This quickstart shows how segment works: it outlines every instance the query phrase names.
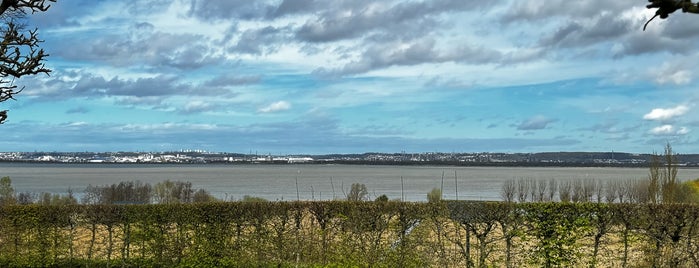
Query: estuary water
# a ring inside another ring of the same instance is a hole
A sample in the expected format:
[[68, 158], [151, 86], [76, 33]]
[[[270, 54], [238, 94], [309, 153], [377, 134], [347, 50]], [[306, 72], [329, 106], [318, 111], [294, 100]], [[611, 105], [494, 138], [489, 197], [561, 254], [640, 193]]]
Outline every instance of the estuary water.
[[[501, 200], [501, 188], [505, 181], [519, 178], [539, 180], [597, 180], [604, 183], [611, 180], [648, 179], [648, 168], [526, 167], [477, 167], [419, 166], [325, 165], [205, 164], [199, 165], [155, 164], [54, 164], [32, 163], [0, 163], [0, 177], [9, 176], [16, 192], [49, 193], [67, 193], [69, 188], [79, 197], [88, 185], [108, 185], [125, 181], [143, 181], [152, 185], [167, 180], [190, 181], [195, 189], [204, 188], [218, 198], [226, 200], [240, 200], [246, 195], [264, 198], [273, 201], [312, 200], [329, 200], [343, 198], [353, 183], [366, 184], [371, 199], [384, 194], [391, 199], [402, 199], [408, 201], [426, 201], [426, 194], [434, 188], [443, 189], [444, 199], [475, 200]], [[678, 177], [681, 181], [699, 178], [699, 169], [679, 169]]]

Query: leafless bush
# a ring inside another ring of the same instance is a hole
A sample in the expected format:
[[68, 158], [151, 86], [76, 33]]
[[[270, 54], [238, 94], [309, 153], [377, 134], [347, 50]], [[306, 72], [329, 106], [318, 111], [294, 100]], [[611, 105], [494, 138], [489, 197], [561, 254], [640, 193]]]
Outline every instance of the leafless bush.
[[573, 180], [572, 183], [572, 201], [577, 203], [578, 202], [582, 202], [584, 198], [584, 191], [583, 182], [580, 180]]
[[529, 195], [530, 201], [534, 202], [538, 200], [536, 200], [537, 189], [537, 185], [536, 181], [532, 178], [528, 178], [527, 182], [529, 186]]
[[550, 201], [550, 199], [547, 199], [546, 191], [547, 189], [547, 182], [545, 181], [546, 180], [540, 179], [538, 181], [538, 187], [537, 191], [538, 195], [537, 201], [539, 202]]
[[609, 180], [606, 182], [606, 186], [604, 192], [604, 197], [606, 202], [609, 203], [613, 203], [617, 199], [617, 195], [620, 194], [619, 187], [619, 182], [614, 180]]
[[567, 180], [560, 182], [559, 191], [558, 189], [559, 195], [559, 200], [562, 202], [570, 202], [571, 200], [571, 182]]
[[529, 181], [524, 178], [520, 178], [517, 182], [517, 190], [518, 188], [517, 194], [518, 198], [518, 202], [522, 203], [526, 202], [529, 190]]
[[558, 186], [557, 180], [552, 178], [552, 179], [549, 180], [548, 193], [548, 199], [553, 202], [555, 194], [557, 192]]
[[653, 202], [654, 199], [650, 197], [656, 195], [652, 194], [652, 188], [650, 180], [638, 179], [640, 180], [629, 180], [627, 186], [629, 189], [628, 198], [629, 202], [636, 203], [642, 203]]
[[593, 197], [596, 191], [596, 180], [594, 179], [589, 179], [585, 178], [581, 183], [584, 185], [582, 185], [583, 189], [582, 190], [582, 198], [581, 202], [589, 202], [593, 200]]
[[516, 180], [512, 179], [504, 182], [501, 189], [501, 196], [503, 200], [504, 201], [509, 203], [514, 201], [514, 197], [517, 190], [516, 188], [515, 181]]
[[597, 203], [601, 203], [603, 199], [603, 194], [604, 186], [601, 180], [595, 180], [595, 191], [596, 201]]

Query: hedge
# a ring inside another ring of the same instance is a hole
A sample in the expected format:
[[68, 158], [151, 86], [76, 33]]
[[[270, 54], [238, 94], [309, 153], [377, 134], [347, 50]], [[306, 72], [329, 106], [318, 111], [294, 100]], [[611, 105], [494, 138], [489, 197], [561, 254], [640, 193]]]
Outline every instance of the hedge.
[[511, 267], [524, 265], [534, 267], [567, 267], [574, 266], [605, 267], [644, 266], [667, 267], [699, 266], [699, 206], [688, 204], [525, 203], [446, 201], [430, 203], [321, 201], [317, 202], [222, 202], [197, 204], [143, 205], [82, 205], [60, 206], [33, 205], [0, 207], [0, 267], [227, 267], [253, 266], [264, 267], [316, 267], [320, 266], [397, 267], [447, 266], [452, 267]]

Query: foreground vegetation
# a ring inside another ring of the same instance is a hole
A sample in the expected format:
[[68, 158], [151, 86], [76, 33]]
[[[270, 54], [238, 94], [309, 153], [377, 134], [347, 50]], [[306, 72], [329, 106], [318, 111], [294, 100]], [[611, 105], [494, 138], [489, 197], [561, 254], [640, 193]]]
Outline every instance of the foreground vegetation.
[[436, 266], [465, 267], [568, 267], [573, 266], [604, 267], [698, 267], [699, 260], [699, 206], [688, 204], [518, 203], [498, 202], [441, 201], [428, 203], [381, 201], [367, 202], [326, 201], [322, 202], [219, 202], [196, 204], [120, 205], [13, 205], [0, 207], [0, 267], [50, 266], [185, 267], [230, 266], [330, 266], [413, 267]]
[[655, 157], [647, 179], [608, 183], [604, 185], [593, 180], [580, 181], [519, 179], [505, 182], [501, 190], [504, 202], [442, 201], [442, 189], [434, 189], [427, 194], [427, 202], [419, 203], [391, 201], [384, 195], [368, 202], [368, 190], [364, 184], [353, 183], [344, 201], [294, 202], [272, 202], [249, 196], [235, 202], [218, 201], [206, 191], [193, 189], [190, 182], [164, 181], [153, 186], [136, 181], [86, 188], [79, 203], [70, 190], [68, 195], [15, 193], [9, 177], [0, 178], [0, 267], [298, 267], [638, 267], [699, 267], [699, 180], [682, 182], [677, 179], [677, 164], [668, 144], [664, 158]]

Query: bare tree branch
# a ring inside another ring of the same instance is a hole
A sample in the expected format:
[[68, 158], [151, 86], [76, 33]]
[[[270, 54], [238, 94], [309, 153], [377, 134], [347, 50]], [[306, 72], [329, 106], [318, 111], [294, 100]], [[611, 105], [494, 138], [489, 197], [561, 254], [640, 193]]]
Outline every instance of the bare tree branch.
[[0, 15], [4, 13], [9, 10], [15, 10], [24, 12], [25, 9], [29, 9], [34, 13], [40, 11], [46, 11], [51, 5], [45, 2], [54, 2], [57, 0], [3, 0], [0, 4]]
[[[38, 38], [37, 29], [31, 30], [24, 32], [22, 26], [15, 23], [15, 20], [21, 19], [29, 10], [32, 13], [46, 11], [55, 0], [1, 0], [0, 5], [0, 16], [4, 21], [6, 27], [0, 27], [0, 36], [2, 36], [2, 40], [0, 40], [0, 103], [14, 98], [15, 95], [21, 92], [24, 88], [17, 90], [18, 86], [13, 83], [15, 78], [19, 78], [26, 75], [34, 75], [42, 73], [47, 74], [52, 71], [44, 66], [44, 61], [48, 54], [38, 46], [43, 41]], [[0, 125], [4, 122], [7, 117], [7, 110], [3, 110], [0, 119]], [[9, 77], [13, 78], [8, 80]]]

